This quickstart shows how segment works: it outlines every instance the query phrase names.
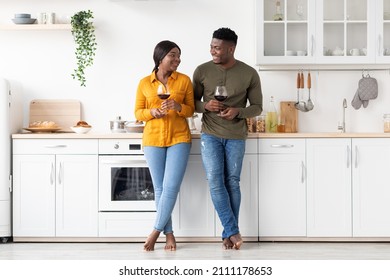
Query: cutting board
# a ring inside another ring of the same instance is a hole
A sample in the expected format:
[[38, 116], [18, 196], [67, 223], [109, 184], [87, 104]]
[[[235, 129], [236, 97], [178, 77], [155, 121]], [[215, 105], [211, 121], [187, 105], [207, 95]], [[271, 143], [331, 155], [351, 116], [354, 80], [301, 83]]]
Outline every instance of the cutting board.
[[294, 105], [296, 101], [283, 101], [281, 102], [280, 103], [280, 116], [283, 121], [284, 118], [285, 124], [285, 132], [288, 133], [294, 133], [298, 132], [298, 112]]
[[71, 131], [70, 127], [76, 125], [77, 122], [81, 120], [81, 106], [80, 101], [76, 100], [70, 100], [48, 99], [38, 99], [30, 101], [29, 116], [29, 123], [36, 121], [53, 121], [57, 123], [62, 129], [61, 131]]

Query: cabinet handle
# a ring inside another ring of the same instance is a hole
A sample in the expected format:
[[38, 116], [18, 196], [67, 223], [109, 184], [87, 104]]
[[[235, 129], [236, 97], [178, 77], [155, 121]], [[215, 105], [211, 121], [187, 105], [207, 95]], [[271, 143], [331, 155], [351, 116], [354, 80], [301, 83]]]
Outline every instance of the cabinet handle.
[[301, 183], [304, 183], [305, 179], [305, 166], [303, 160], [301, 163]]
[[358, 164], [358, 149], [356, 145], [355, 147], [355, 168], [357, 168]]
[[59, 185], [61, 185], [62, 179], [63, 167], [61, 162], [60, 165], [58, 175], [58, 181]]
[[381, 46], [382, 39], [381, 35], [378, 35], [378, 56], [380, 56], [384, 54], [381, 52], [382, 48], [381, 49], [382, 44]]
[[351, 167], [350, 166], [350, 147], [348, 144], [347, 149], [347, 168]]
[[50, 184], [53, 185], [54, 183], [54, 164], [52, 163], [51, 169], [50, 180]]
[[295, 146], [291, 144], [273, 144], [272, 143], [271, 148], [292, 148]]
[[45, 148], [65, 148], [68, 146], [66, 145], [46, 145]]
[[315, 44], [314, 35], [312, 35], [311, 38], [311, 46], [310, 50], [311, 48], [311, 53], [308, 55], [313, 56], [315, 49]]

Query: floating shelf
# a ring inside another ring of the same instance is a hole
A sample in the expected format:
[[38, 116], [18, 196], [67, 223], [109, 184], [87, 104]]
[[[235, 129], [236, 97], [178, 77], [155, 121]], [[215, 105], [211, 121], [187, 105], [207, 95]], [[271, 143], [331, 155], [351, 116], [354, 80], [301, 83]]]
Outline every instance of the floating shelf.
[[2, 24], [4, 25], [0, 25], [0, 30], [71, 30], [71, 24], [22, 24], [6, 25]]

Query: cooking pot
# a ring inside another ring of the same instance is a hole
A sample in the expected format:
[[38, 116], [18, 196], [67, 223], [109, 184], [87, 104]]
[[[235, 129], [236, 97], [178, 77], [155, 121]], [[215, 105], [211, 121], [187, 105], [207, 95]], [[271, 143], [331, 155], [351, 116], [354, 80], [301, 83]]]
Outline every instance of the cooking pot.
[[126, 125], [128, 122], [129, 121], [125, 121], [121, 120], [121, 116], [117, 116], [116, 119], [117, 120], [110, 121], [110, 126], [111, 132], [116, 133], [126, 133]]

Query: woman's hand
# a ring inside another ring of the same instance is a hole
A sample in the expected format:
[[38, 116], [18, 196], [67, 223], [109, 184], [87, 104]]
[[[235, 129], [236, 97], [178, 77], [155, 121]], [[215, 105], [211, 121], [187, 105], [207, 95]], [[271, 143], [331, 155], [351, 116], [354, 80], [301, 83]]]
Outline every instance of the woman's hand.
[[164, 110], [157, 108], [152, 108], [150, 112], [153, 117], [157, 119], [160, 118], [165, 117], [163, 116], [167, 115], [167, 111], [165, 110]]
[[167, 99], [162, 102], [161, 109], [166, 110], [175, 110], [179, 112], [180, 112], [182, 108], [181, 105], [174, 100], [172, 99]]

